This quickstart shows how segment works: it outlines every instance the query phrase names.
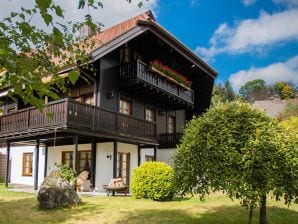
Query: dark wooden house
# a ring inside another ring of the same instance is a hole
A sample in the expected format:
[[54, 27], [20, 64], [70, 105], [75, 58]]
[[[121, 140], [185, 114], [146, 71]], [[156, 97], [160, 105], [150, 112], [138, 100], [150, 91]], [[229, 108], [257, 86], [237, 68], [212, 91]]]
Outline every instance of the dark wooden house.
[[[24, 107], [21, 102], [16, 103], [4, 95], [7, 90], [3, 89], [0, 95], [5, 102], [0, 120], [0, 140], [8, 145], [5, 149], [8, 159], [7, 166], [9, 170], [11, 183], [31, 184], [37, 189], [38, 185], [47, 174], [55, 168], [55, 163], [62, 163], [70, 165], [79, 172], [85, 170], [90, 171], [90, 180], [94, 187], [100, 190], [103, 184], [107, 184], [112, 177], [122, 177], [128, 185], [132, 170], [142, 162], [156, 160], [168, 162], [169, 157], [181, 137], [185, 123], [195, 115], [200, 115], [209, 107], [214, 80], [217, 74], [211, 67], [156, 22], [151, 12], [146, 12], [105, 30], [97, 35], [91, 37], [97, 42], [91, 53], [92, 62], [97, 71], [95, 76], [82, 72], [82, 77], [61, 100], [49, 102], [45, 106], [45, 111], [53, 113], [53, 118], [33, 107]], [[67, 75], [68, 70], [62, 71]]]

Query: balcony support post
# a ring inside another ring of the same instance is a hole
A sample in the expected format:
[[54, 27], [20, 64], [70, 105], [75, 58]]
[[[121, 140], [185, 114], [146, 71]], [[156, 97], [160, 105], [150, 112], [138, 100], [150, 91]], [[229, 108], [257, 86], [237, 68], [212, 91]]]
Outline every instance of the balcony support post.
[[39, 175], [38, 173], [39, 169], [38, 171], [39, 165], [39, 156], [40, 140], [38, 139], [36, 140], [35, 155], [35, 161], [34, 176], [34, 190], [36, 191], [38, 188], [38, 175]]
[[95, 187], [95, 182], [96, 178], [95, 180], [96, 174], [96, 142], [94, 138], [92, 139], [91, 148], [91, 182], [93, 186], [94, 189]]
[[154, 161], [156, 161], [157, 157], [157, 147], [158, 146], [154, 145]]
[[48, 176], [47, 175], [47, 170], [48, 156], [48, 147], [49, 146], [45, 145], [44, 150], [45, 155], [44, 170], [44, 177]]
[[113, 178], [117, 178], [117, 164], [118, 148], [118, 140], [114, 140], [113, 155]]
[[7, 147], [6, 152], [7, 150], [6, 157], [7, 155], [6, 166], [6, 172], [5, 183], [5, 187], [8, 188], [9, 177], [10, 173], [10, 145], [11, 145], [9, 141], [7, 143]]
[[142, 146], [138, 145], [138, 166], [142, 165], [141, 164], [141, 147]]
[[77, 168], [77, 159], [78, 143], [78, 135], [75, 135], [73, 138], [73, 170], [78, 171]]

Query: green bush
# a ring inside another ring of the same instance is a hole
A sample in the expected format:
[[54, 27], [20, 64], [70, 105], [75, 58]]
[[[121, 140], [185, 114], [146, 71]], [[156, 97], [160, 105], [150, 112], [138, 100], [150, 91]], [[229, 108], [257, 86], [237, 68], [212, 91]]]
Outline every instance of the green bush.
[[70, 182], [71, 183], [73, 183], [75, 180], [77, 176], [76, 170], [75, 172], [72, 168], [65, 164], [54, 164], [57, 166], [58, 170], [58, 174], [61, 178]]
[[4, 183], [4, 177], [0, 176], [0, 183]]
[[168, 165], [164, 163], [160, 162], [146, 162], [141, 165], [134, 170], [132, 178], [132, 182], [131, 189], [133, 197], [138, 199], [143, 198], [147, 198], [159, 201], [164, 201], [172, 199], [174, 194], [174, 187], [173, 183], [174, 173], [173, 169]]

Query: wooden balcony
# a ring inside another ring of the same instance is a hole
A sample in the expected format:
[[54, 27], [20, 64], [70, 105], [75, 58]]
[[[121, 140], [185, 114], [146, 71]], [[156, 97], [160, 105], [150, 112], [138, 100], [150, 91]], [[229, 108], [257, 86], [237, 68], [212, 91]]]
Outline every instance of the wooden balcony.
[[156, 124], [145, 120], [139, 119], [95, 106], [82, 103], [69, 99], [63, 99], [48, 104], [43, 108], [43, 113], [38, 109], [32, 107], [17, 111], [7, 115], [2, 116], [0, 119], [1, 124], [0, 127], [0, 139], [12, 139], [41, 134], [44, 133], [49, 133], [54, 130], [55, 131], [74, 132], [76, 133], [98, 137], [113, 138], [117, 139], [117, 137], [127, 138], [139, 140], [143, 140], [147, 142], [156, 142]]
[[163, 133], [159, 134], [159, 140], [158, 138], [159, 144], [159, 148], [176, 148], [176, 145], [180, 143], [179, 142], [182, 137], [183, 133], [178, 132], [176, 133]]
[[155, 102], [159, 104], [166, 104], [174, 109], [184, 109], [188, 107], [193, 107], [194, 101], [194, 94], [192, 90], [186, 89], [182, 87], [176, 83], [149, 70], [148, 65], [143, 62], [139, 60], [138, 60], [127, 63], [120, 66], [120, 74], [121, 86], [127, 91], [131, 91], [131, 93], [141, 96], [145, 96], [147, 98], [151, 98]]

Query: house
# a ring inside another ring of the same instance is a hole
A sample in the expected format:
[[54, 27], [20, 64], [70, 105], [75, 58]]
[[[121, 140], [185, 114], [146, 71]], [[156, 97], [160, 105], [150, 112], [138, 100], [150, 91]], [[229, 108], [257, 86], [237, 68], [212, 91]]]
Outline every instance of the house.
[[277, 99], [270, 100], [256, 101], [252, 104], [253, 106], [253, 107], [264, 110], [269, 116], [277, 118], [275, 117], [277, 117], [285, 110], [288, 104], [298, 105], [298, 98], [294, 99], [283, 100], [279, 99], [275, 98]]
[[[111, 177], [122, 177], [125, 183], [129, 185], [133, 169], [145, 161], [158, 160], [168, 162], [182, 134], [186, 121], [202, 113], [209, 107], [214, 80], [218, 73], [214, 70], [171, 34], [159, 25], [150, 11], [148, 11], [109, 28], [91, 38], [96, 39], [96, 44], [90, 54], [96, 71], [96, 76], [88, 75], [88, 70], [81, 74], [82, 78], [77, 81], [76, 85], [71, 87], [67, 94], [61, 95], [61, 100], [48, 102], [43, 110], [48, 113], [42, 113], [36, 108], [25, 106], [21, 101], [15, 102], [8, 98], [6, 89], [2, 89], [0, 93], [1, 98], [5, 103], [3, 109], [3, 115], [0, 119], [1, 125], [0, 140], [5, 146], [0, 151], [6, 154], [8, 158], [6, 166], [9, 171], [6, 178], [6, 182], [30, 185], [37, 189], [44, 177], [56, 168], [55, 163], [67, 164], [79, 172], [86, 170], [90, 172], [89, 178], [94, 187], [102, 191], [102, 185], [109, 183]], [[165, 75], [165, 70], [169, 68], [177, 70], [178, 79]], [[63, 71], [67, 76], [68, 69]]]

